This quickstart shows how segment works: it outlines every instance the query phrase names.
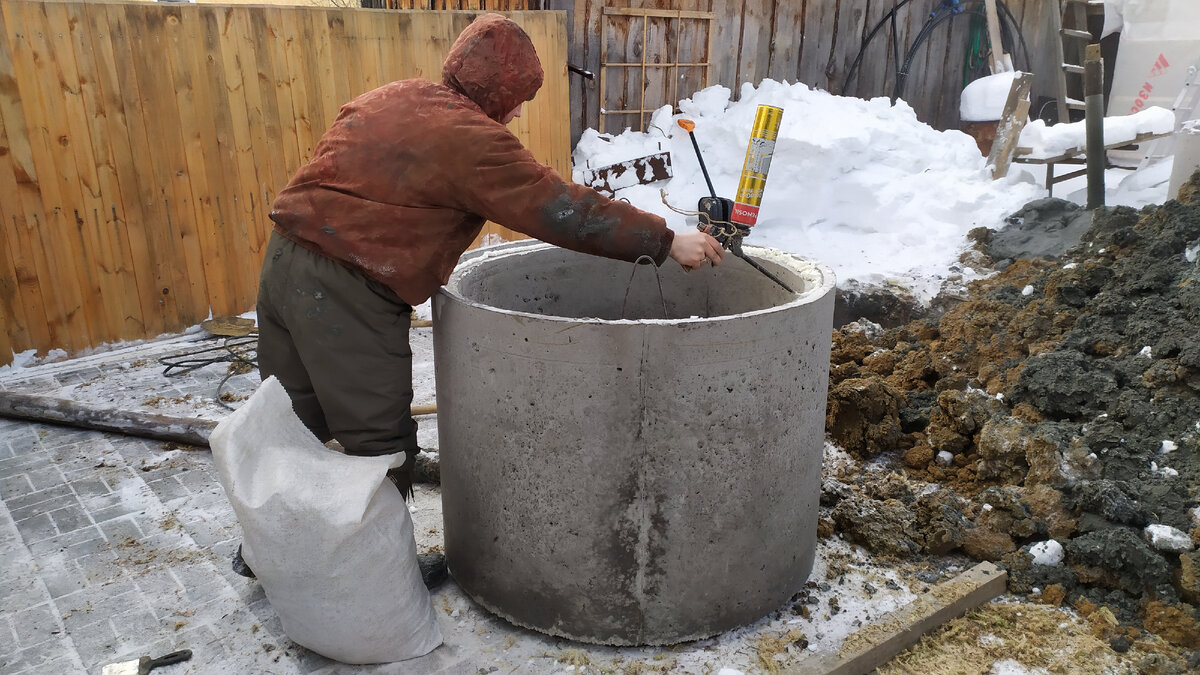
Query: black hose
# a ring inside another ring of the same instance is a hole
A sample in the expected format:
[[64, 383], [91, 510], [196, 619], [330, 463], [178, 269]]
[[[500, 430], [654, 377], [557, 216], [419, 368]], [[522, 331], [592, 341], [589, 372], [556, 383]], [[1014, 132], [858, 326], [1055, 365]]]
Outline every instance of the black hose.
[[[970, 11], [959, 5], [940, 3], [923, 26], [906, 54], [904, 64], [900, 65], [896, 20], [897, 12], [912, 0], [900, 0], [872, 29], [860, 44], [860, 48], [843, 81], [840, 94], [845, 95], [851, 81], [856, 74], [870, 44], [884, 26], [890, 22], [892, 27], [891, 41], [893, 49], [893, 57], [897, 67], [895, 74], [895, 84], [891, 98], [893, 103], [902, 96], [905, 82], [917, 49], [929, 36], [933, 29], [953, 17], [961, 14], [969, 16], [987, 16], [977, 7]], [[1012, 53], [1012, 35], [1016, 35], [1022, 51], [1023, 60], [1027, 68], [1030, 62], [1027, 44], [1014, 15], [1002, 0], [997, 0], [997, 6], [1002, 15], [1000, 23], [1002, 50]], [[1007, 40], [1008, 47], [1003, 46]]]

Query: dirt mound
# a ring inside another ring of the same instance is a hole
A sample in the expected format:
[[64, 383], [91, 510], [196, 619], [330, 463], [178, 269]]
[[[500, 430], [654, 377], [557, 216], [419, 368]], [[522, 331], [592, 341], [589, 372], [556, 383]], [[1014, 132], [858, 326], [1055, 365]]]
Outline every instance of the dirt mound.
[[[975, 233], [980, 249], [972, 256], [1004, 255], [998, 274], [970, 285], [969, 295], [937, 318], [925, 318], [886, 330], [860, 321], [835, 331], [826, 428], [832, 439], [861, 461], [888, 470], [857, 472], [826, 483], [823, 498], [829, 522], [845, 537], [883, 555], [904, 556], [958, 552], [1008, 566], [1014, 592], [1037, 594], [1052, 586], [1065, 602], [1106, 608], [1123, 625], [1141, 625], [1185, 648], [1200, 648], [1196, 544], [1200, 544], [1200, 222], [1200, 177], [1198, 173], [1175, 201], [1137, 212], [1124, 207], [1097, 211], [1090, 220], [1038, 202], [1019, 213], [1017, 233]], [[1038, 213], [1052, 214], [1045, 225], [1055, 242], [1079, 241], [1064, 251], [1038, 244], [1018, 258], [1012, 247], [1035, 240]], [[1059, 552], [1062, 564], [1043, 564], [1046, 549]]]

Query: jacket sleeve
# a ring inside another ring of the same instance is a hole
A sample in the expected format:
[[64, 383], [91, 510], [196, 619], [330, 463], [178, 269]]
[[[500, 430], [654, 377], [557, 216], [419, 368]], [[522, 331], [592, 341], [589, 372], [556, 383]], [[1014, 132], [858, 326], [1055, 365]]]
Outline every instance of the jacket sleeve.
[[555, 245], [581, 252], [633, 262], [643, 255], [650, 256], [659, 266], [667, 259], [674, 236], [662, 218], [622, 202], [611, 200], [589, 188], [567, 182], [551, 168], [541, 163], [506, 128], [489, 120], [458, 135], [453, 142], [453, 159], [441, 165], [451, 173], [447, 177], [460, 209], [480, 215], [505, 227]]

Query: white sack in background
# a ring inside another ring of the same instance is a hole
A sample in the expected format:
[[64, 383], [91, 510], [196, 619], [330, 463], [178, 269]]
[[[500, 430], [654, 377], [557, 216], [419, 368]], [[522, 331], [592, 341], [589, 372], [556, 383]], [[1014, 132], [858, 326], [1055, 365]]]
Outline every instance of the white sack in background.
[[417, 563], [412, 521], [401, 494], [386, 477], [386, 470], [403, 462], [404, 454], [362, 458], [341, 454], [322, 445], [293, 413], [289, 397], [274, 377], [268, 378], [248, 401], [215, 428], [209, 440], [220, 481], [243, 529], [243, 557], [257, 576], [288, 637], [315, 652], [346, 663], [360, 664], [398, 661], [424, 655], [440, 645], [442, 637]]

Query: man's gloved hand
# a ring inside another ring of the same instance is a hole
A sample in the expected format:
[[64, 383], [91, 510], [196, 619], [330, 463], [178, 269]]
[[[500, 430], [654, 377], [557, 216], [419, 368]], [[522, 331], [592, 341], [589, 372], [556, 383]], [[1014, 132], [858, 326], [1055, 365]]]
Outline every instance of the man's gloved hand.
[[670, 257], [674, 259], [687, 271], [697, 268], [708, 262], [715, 266], [721, 263], [724, 256], [724, 250], [719, 242], [712, 236], [703, 231], [676, 233], [670, 249]]

